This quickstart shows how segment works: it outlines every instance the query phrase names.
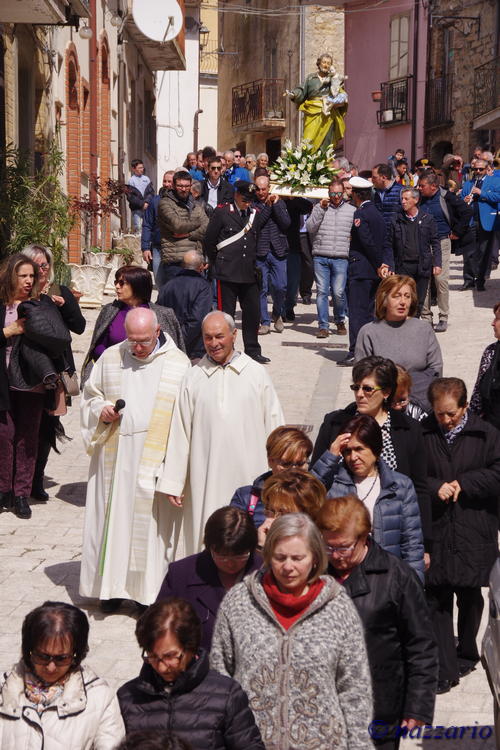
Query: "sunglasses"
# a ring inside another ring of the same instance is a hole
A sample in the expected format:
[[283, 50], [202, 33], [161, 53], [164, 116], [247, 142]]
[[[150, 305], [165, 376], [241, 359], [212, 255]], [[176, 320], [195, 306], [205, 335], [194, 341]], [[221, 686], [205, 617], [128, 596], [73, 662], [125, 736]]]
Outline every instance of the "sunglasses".
[[210, 169], [212, 171], [221, 171], [221, 167], [211, 166]]
[[335, 192], [329, 192], [329, 196], [331, 197], [338, 196], [342, 196], [343, 194], [342, 190], [341, 192], [337, 191]]
[[31, 651], [30, 654], [33, 663], [41, 665], [48, 665], [52, 662], [57, 666], [65, 666], [71, 664], [75, 658], [76, 654], [69, 654], [53, 655], [35, 651]]
[[380, 387], [374, 387], [367, 385], [351, 384], [350, 387], [351, 390], [356, 393], [361, 389], [364, 394], [371, 395], [375, 392], [383, 389]]

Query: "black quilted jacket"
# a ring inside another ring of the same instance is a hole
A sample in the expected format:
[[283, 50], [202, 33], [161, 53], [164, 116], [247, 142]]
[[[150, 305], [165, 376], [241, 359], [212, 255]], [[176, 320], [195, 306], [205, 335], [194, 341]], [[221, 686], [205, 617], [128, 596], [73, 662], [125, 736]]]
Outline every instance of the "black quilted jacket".
[[248, 703], [247, 695], [236, 681], [209, 669], [208, 653], [201, 648], [198, 657], [176, 681], [170, 693], [165, 691], [165, 683], [149, 665], [144, 665], [139, 676], [123, 685], [118, 691], [118, 698], [127, 733], [135, 731], [169, 731], [189, 742], [194, 750], [266, 750]]

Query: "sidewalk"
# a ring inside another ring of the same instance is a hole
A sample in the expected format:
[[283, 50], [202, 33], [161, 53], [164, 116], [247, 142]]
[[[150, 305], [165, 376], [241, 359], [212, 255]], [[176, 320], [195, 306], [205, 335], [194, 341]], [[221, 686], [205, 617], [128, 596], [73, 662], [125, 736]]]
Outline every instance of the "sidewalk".
[[[8, 512], [0, 515], [0, 584], [3, 590], [0, 605], [0, 669], [5, 670], [20, 656], [20, 625], [27, 612], [47, 599], [70, 601], [86, 610], [91, 620], [91, 637], [89, 662], [99, 674], [117, 686], [125, 680], [137, 675], [141, 665], [140, 652], [134, 638], [135, 610], [124, 606], [119, 614], [104, 617], [97, 607], [78, 597], [78, 585], [84, 508], [88, 463], [79, 434], [79, 398], [75, 398], [73, 408], [64, 419], [66, 433], [74, 438], [62, 448], [62, 455], [51, 454], [47, 471], [50, 500], [47, 504], [32, 502], [33, 515], [31, 521], [21, 521]], [[262, 351], [272, 360], [268, 368], [282, 403], [288, 423], [311, 426], [313, 439], [326, 412], [351, 402], [350, 369], [336, 367], [335, 362], [344, 356], [348, 345], [347, 338], [333, 335], [326, 340], [316, 341], [316, 306], [297, 305], [297, 322], [287, 325], [283, 334], [274, 333], [261, 337]], [[461, 282], [461, 264], [453, 261], [451, 271], [450, 324], [447, 332], [439, 335], [445, 364], [444, 374], [462, 376], [470, 392], [473, 386], [480, 357], [485, 346], [493, 340], [490, 324], [493, 304], [500, 299], [500, 271], [495, 271], [485, 293], [458, 292]], [[492, 724], [492, 699], [482, 667], [478, 668], [448, 694], [438, 697], [434, 724], [448, 726], [484, 726]], [[86, 352], [98, 311], [86, 310], [87, 330], [83, 335], [74, 337], [73, 350], [79, 368]], [[494, 750], [494, 740], [471, 739], [470, 730], [461, 741], [447, 740], [447, 749], [470, 747]], [[439, 739], [418, 741], [407, 739], [402, 744], [402, 748], [421, 747], [431, 750], [438, 747]]]

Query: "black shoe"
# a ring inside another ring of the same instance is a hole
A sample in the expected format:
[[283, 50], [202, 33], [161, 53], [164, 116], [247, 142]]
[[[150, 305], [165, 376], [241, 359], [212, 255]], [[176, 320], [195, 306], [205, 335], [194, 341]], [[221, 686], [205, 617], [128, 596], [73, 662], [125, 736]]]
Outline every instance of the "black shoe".
[[103, 613], [110, 614], [116, 612], [120, 607], [123, 601], [123, 598], [114, 598], [107, 600], [100, 600], [100, 608]]
[[49, 500], [49, 495], [44, 489], [42, 485], [32, 486], [31, 497], [34, 499], [45, 502]]
[[287, 322], [291, 322], [295, 321], [296, 317], [293, 309], [292, 309], [285, 311], [284, 321]]
[[310, 305], [312, 300], [311, 299], [311, 295], [303, 295], [302, 298], [302, 303], [305, 305]]
[[481, 292], [485, 291], [485, 285], [484, 283], [480, 283], [478, 282], [476, 286], [476, 290], [479, 292]]
[[459, 677], [461, 678], [466, 676], [475, 670], [475, 664], [467, 663], [469, 664], [459, 664]]
[[14, 499], [14, 512], [17, 517], [23, 519], [28, 519], [32, 517], [32, 512], [28, 502], [28, 498], [24, 496], [16, 496]]
[[438, 333], [442, 332], [446, 332], [448, 327], [447, 322], [446, 320], [439, 320], [439, 321], [434, 327], [434, 331]]
[[448, 693], [451, 689], [459, 684], [459, 680], [439, 680], [438, 683], [436, 693], [440, 695], [443, 694]]
[[337, 366], [346, 367], [352, 367], [355, 363], [355, 359], [354, 355], [349, 353], [344, 359], [337, 361]]
[[0, 512], [3, 510], [11, 510], [13, 506], [13, 495], [12, 490], [8, 492], [0, 492]]
[[252, 355], [249, 355], [253, 360], [261, 364], [266, 364], [270, 362], [271, 360], [261, 354], [256, 354]]
[[462, 287], [460, 287], [459, 291], [464, 291], [472, 289], [476, 288], [475, 287], [475, 283], [473, 282], [465, 282]]

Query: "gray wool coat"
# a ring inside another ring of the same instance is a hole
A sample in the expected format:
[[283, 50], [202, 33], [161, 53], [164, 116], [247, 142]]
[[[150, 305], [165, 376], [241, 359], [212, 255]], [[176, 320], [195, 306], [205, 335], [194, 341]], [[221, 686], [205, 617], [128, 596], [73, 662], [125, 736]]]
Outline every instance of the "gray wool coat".
[[372, 691], [362, 626], [354, 606], [342, 586], [329, 576], [322, 576], [325, 585], [306, 612], [286, 631], [278, 621], [262, 585], [263, 571], [257, 571], [231, 589], [224, 598], [219, 609], [215, 626], [210, 659], [212, 668], [237, 680], [246, 692], [267, 750], [363, 750], [373, 747], [367, 728], [372, 719]]
[[[103, 306], [96, 321], [89, 349], [84, 360], [81, 372], [81, 387], [82, 389], [92, 370], [94, 362], [93, 355], [94, 350], [99, 340], [121, 309], [120, 303], [116, 300]], [[172, 309], [153, 303], [149, 303], [149, 308], [155, 312], [161, 330], [168, 334], [173, 340], [177, 347], [184, 352], [186, 351], [180, 325]]]

